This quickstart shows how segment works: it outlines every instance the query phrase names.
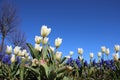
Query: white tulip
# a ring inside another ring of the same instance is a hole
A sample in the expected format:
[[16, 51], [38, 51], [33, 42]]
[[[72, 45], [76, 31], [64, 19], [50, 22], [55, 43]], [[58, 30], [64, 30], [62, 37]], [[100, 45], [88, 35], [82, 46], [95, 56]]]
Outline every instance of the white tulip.
[[24, 56], [26, 57], [29, 57], [29, 54], [27, 53], [26, 52]]
[[67, 69], [68, 71], [72, 71], [73, 69], [71, 66], [67, 66]]
[[59, 61], [60, 61], [60, 60], [62, 56], [62, 52], [56, 52], [55, 57], [56, 55], [56, 60]]
[[98, 57], [101, 57], [101, 52], [98, 52]]
[[38, 58], [37, 60], [36, 58], [32, 60], [32, 66], [37, 66], [39, 63]]
[[27, 59], [30, 60], [31, 58], [32, 57], [28, 56]]
[[7, 54], [11, 54], [12, 52], [12, 46], [8, 46], [7, 44], [6, 52]]
[[92, 53], [90, 53], [90, 58], [93, 58], [94, 56], [94, 54]]
[[20, 49], [17, 55], [18, 56], [23, 56], [22, 53], [22, 51]]
[[46, 24], [45, 26], [44, 24], [41, 28], [41, 36], [44, 37], [48, 36], [50, 34], [51, 30], [51, 28], [47, 28]]
[[53, 53], [55, 49], [55, 48], [50, 46], [50, 48], [52, 51]]
[[11, 60], [10, 58], [11, 62], [11, 63], [15, 62], [15, 55], [12, 55]]
[[14, 48], [14, 53], [16, 56], [19, 52], [21, 47], [17, 46]]
[[113, 57], [115, 61], [118, 61], [119, 59], [119, 54], [113, 54]]
[[70, 53], [70, 56], [72, 56], [74, 52], [72, 51], [70, 51], [69, 55]]
[[104, 47], [103, 45], [101, 48], [102, 53], [105, 53], [106, 49], [105, 45]]
[[26, 56], [24, 55], [27, 54], [27, 50], [25, 49], [21, 51], [23, 52], [22, 53], [21, 52], [22, 56]]
[[40, 36], [35, 36], [35, 40], [36, 44], [40, 44], [40, 43], [42, 39], [42, 37]]
[[106, 55], [109, 55], [110, 51], [108, 47], [106, 50]]
[[35, 48], [37, 51], [41, 51], [42, 49], [42, 48], [39, 44], [35, 44]]
[[83, 49], [82, 48], [78, 48], [78, 53], [82, 55], [83, 53]]
[[47, 44], [49, 39], [50, 38], [44, 37], [46, 38], [43, 38], [42, 42], [43, 44]]
[[55, 39], [55, 45], [57, 49], [61, 44], [62, 42], [62, 39], [58, 37], [59, 38]]
[[119, 45], [115, 45], [114, 48], [117, 53], [120, 49], [120, 46]]
[[72, 57], [70, 56], [65, 56], [66, 59], [70, 59]]

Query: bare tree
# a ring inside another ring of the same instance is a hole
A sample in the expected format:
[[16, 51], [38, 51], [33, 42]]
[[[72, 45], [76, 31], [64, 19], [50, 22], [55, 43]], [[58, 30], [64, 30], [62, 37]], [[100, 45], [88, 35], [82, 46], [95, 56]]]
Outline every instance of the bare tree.
[[18, 18], [15, 6], [10, 2], [7, 0], [3, 1], [0, 5], [1, 5], [0, 8], [0, 33], [2, 38], [1, 42], [0, 51], [1, 53], [4, 46], [4, 41], [7, 36], [13, 32], [14, 32], [14, 30], [18, 23]]
[[18, 46], [19, 46], [23, 49], [27, 49], [26, 41], [26, 37], [24, 33], [19, 30], [16, 29], [15, 32], [14, 32], [10, 35], [8, 39], [13, 46], [13, 47]]

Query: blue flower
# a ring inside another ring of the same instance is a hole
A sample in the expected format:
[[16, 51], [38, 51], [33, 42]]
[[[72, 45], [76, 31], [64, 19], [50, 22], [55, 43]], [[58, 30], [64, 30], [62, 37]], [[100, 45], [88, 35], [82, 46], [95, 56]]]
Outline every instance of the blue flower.
[[101, 63], [103, 66], [104, 63], [104, 59], [102, 57], [101, 59]]
[[110, 60], [111, 65], [113, 65], [114, 64], [114, 60]]
[[73, 59], [72, 58], [68, 59], [68, 60], [66, 64], [68, 65], [72, 63]]
[[116, 71], [116, 67], [114, 66], [110, 68], [114, 71]]
[[85, 59], [84, 66], [88, 66], [88, 64], [86, 60]]
[[76, 63], [79, 68], [81, 67], [81, 64], [79, 59], [76, 59]]
[[93, 66], [97, 65], [96, 64], [96, 60], [94, 59], [92, 63], [93, 63]]
[[0, 53], [0, 62], [2, 59], [3, 55]]
[[3, 64], [4, 63], [8, 63], [10, 60], [10, 56], [6, 54], [2, 59]]
[[107, 63], [105, 64], [107, 65], [111, 65], [111, 64], [110, 60], [107, 60], [103, 62]]

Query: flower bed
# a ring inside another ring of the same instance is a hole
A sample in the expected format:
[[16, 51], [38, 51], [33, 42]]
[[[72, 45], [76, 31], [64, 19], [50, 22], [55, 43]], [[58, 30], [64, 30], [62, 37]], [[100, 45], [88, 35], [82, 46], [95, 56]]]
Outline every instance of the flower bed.
[[120, 69], [119, 52], [120, 48], [119, 45], [115, 45], [115, 54], [113, 54], [113, 59], [109, 60], [110, 59], [104, 60], [104, 59], [103, 53], [104, 55], [105, 53], [107, 58], [110, 52], [109, 48], [104, 47], [101, 47], [101, 52], [98, 53], [98, 60], [97, 62], [94, 58], [93, 60], [94, 54], [92, 53], [90, 53], [90, 63], [89, 63], [85, 60], [84, 59], [82, 55], [83, 54], [83, 50], [82, 48], [78, 48], [78, 53], [79, 55], [77, 59], [72, 59], [73, 52], [71, 51], [70, 50], [70, 54], [67, 56], [62, 57], [62, 52], [58, 51], [58, 49], [60, 46], [62, 42], [62, 40], [61, 38], [57, 38], [55, 41], [55, 48], [51, 47], [49, 43], [49, 38], [47, 37], [50, 33], [51, 32], [51, 28], [46, 27], [48, 26], [43, 25], [41, 29], [41, 36], [35, 36], [35, 42], [36, 42], [35, 46], [33, 46], [29, 43], [27, 43], [27, 45], [29, 48], [30, 53], [28, 53], [26, 49], [22, 50], [21, 47], [17, 46], [16, 46], [13, 50], [11, 46], [7, 46], [6, 48], [6, 52], [4, 55], [0, 55], [0, 80], [6, 80], [4, 79], [11, 80], [104, 80], [119, 80], [120, 78]]

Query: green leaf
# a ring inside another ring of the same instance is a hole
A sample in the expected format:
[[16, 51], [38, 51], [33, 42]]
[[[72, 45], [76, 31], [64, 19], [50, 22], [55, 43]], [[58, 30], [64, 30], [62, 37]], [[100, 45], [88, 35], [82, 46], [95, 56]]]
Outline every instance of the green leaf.
[[27, 45], [29, 48], [31, 55], [33, 58], [37, 58], [38, 60], [38, 54], [39, 52], [35, 50], [35, 48], [29, 43], [27, 43]]
[[30, 71], [36, 73], [34, 74], [39, 75], [40, 74], [38, 69], [35, 69], [31, 67], [26, 66], [25, 68], [29, 69]]

